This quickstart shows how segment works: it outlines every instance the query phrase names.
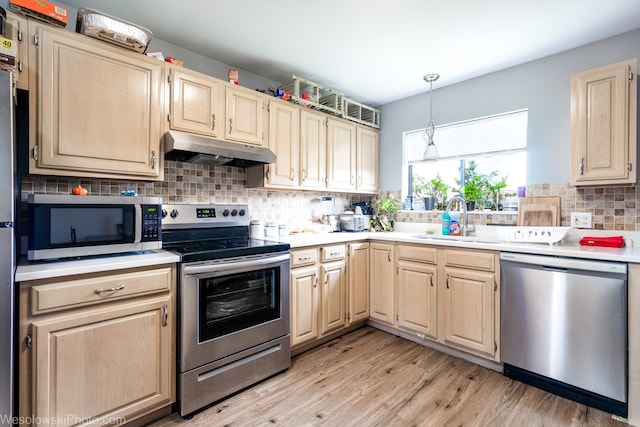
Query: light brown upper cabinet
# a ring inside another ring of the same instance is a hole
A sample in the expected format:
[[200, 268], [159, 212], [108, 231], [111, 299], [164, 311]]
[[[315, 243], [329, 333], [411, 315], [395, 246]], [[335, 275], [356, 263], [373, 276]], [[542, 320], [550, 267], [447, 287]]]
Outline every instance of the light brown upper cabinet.
[[161, 150], [163, 104], [162, 91], [163, 62], [98, 41], [63, 29], [59, 29], [36, 21], [29, 20], [30, 48], [30, 68], [35, 64], [35, 72], [29, 75], [30, 118], [30, 148], [29, 173], [42, 174], [153, 180], [161, 180], [163, 176], [163, 156]]
[[359, 192], [375, 192], [378, 188], [378, 169], [379, 159], [378, 155], [379, 151], [378, 143], [379, 135], [378, 131], [364, 126], [357, 126], [356, 165], [357, 176], [356, 187]]
[[180, 131], [196, 133], [207, 136], [220, 138], [224, 136], [224, 108], [224, 83], [220, 80], [180, 67], [165, 63], [169, 91], [169, 111], [167, 117], [171, 129]]
[[332, 190], [356, 191], [356, 124], [330, 117], [328, 118], [327, 141], [327, 166], [328, 188]]
[[636, 180], [636, 133], [637, 89], [636, 77], [638, 60], [634, 59], [574, 74], [571, 79], [571, 184], [578, 185], [634, 184]]
[[327, 188], [327, 120], [326, 115], [319, 113], [307, 108], [301, 108], [300, 113], [300, 155], [301, 187], [305, 189], [309, 189], [322, 190]]
[[230, 84], [226, 84], [226, 114], [225, 139], [231, 141], [245, 143], [260, 146], [266, 146], [264, 131], [265, 115], [265, 95], [259, 92]]

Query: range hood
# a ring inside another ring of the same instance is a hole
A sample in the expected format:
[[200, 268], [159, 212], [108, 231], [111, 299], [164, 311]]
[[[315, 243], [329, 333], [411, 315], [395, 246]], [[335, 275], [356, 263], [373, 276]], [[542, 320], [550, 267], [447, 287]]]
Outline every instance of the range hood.
[[276, 155], [270, 150], [266, 148], [231, 142], [193, 134], [176, 131], [169, 131], [164, 134], [165, 159], [194, 163], [198, 163], [214, 165], [226, 165], [244, 168], [257, 165], [275, 163]]

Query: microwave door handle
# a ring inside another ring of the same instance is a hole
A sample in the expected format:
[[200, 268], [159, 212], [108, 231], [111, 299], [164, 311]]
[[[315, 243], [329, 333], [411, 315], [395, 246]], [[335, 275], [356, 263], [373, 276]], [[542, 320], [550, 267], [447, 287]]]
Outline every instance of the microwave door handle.
[[135, 234], [134, 243], [140, 243], [142, 239], [142, 209], [141, 205], [137, 204], [135, 206], [134, 204], [135, 216]]

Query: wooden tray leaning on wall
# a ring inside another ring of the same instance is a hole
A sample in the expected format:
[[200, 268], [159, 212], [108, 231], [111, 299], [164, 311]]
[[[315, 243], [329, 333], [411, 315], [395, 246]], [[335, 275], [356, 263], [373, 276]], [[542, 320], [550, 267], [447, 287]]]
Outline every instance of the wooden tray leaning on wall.
[[519, 198], [518, 205], [518, 211], [517, 226], [560, 226], [561, 215], [560, 214], [560, 196], [553, 197], [529, 197]]

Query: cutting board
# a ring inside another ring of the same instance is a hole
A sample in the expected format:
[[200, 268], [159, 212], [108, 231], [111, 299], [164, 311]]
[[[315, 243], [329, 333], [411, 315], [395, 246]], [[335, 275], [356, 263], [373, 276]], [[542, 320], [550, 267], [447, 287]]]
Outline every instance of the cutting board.
[[529, 197], [519, 198], [517, 225], [520, 226], [559, 226], [561, 217], [560, 212], [560, 197]]

